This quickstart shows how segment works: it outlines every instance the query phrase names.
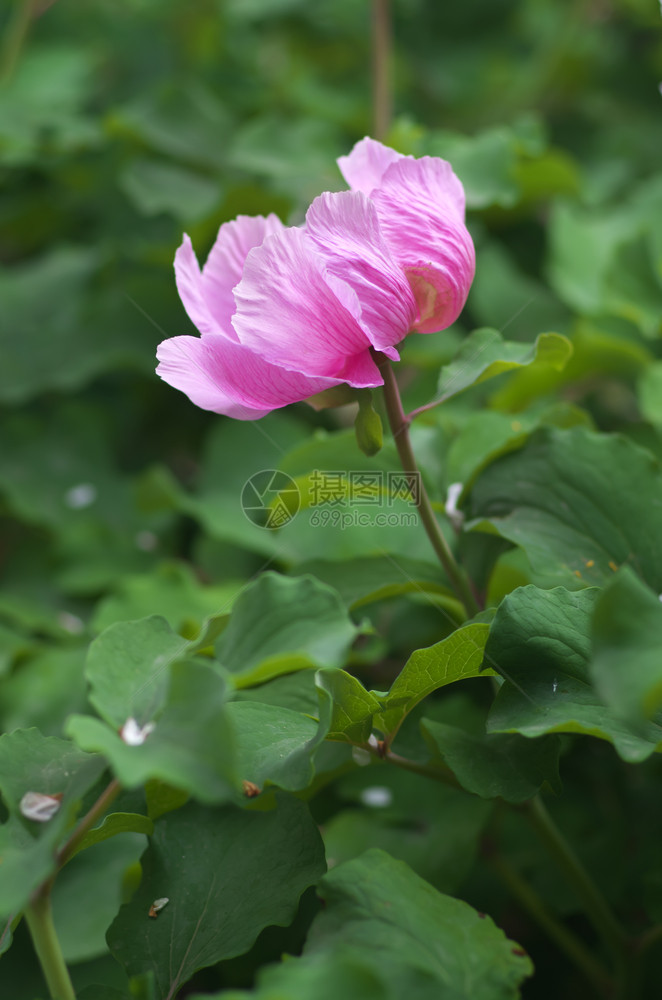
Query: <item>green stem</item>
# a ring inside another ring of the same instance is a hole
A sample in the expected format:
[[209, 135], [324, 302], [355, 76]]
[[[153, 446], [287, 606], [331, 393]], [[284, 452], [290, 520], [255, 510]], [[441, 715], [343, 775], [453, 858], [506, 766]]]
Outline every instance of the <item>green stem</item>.
[[610, 908], [604, 897], [549, 814], [539, 795], [524, 806], [524, 813], [532, 824], [539, 838], [564, 874], [582, 903], [586, 914], [601, 937], [611, 954], [621, 962], [629, 947], [629, 938]]
[[418, 763], [393, 752], [388, 748], [382, 755], [377, 752], [377, 756], [381, 756], [385, 761], [405, 770], [437, 781], [448, 786], [458, 789], [462, 788], [451, 769], [446, 767], [441, 766], [437, 767]]
[[505, 859], [491, 852], [487, 855], [489, 864], [512, 895], [549, 937], [584, 974], [588, 981], [593, 985], [600, 996], [609, 995], [612, 989], [612, 983], [608, 972], [595, 956], [549, 911], [538, 895], [530, 886], [511, 866]]
[[41, 966], [52, 1000], [76, 1000], [74, 990], [66, 964], [64, 960], [53, 922], [49, 886], [39, 891], [25, 910], [25, 916], [35, 950]]
[[34, 0], [16, 0], [14, 10], [10, 17], [3, 34], [0, 55], [0, 83], [7, 83], [13, 75], [17, 66], [22, 49], [28, 33], [33, 11]]
[[64, 866], [76, 852], [87, 833], [96, 822], [107, 810], [122, 789], [118, 779], [113, 779], [96, 801], [85, 816], [80, 821], [69, 838], [58, 852], [57, 857], [58, 870]]
[[463, 606], [467, 617], [471, 617], [478, 612], [479, 606], [472, 592], [466, 576], [456, 560], [438, 524], [413, 453], [409, 432], [409, 424], [405, 416], [396, 379], [389, 360], [383, 355], [375, 352], [373, 356], [381, 371], [384, 381], [383, 391], [387, 415], [402, 467], [405, 472], [416, 476], [418, 488], [417, 506], [420, 518], [434, 550], [456, 594]]
[[372, 0], [372, 79], [373, 101], [373, 138], [383, 141], [388, 131], [391, 113], [390, 72], [391, 50], [391, 33], [389, 0]]

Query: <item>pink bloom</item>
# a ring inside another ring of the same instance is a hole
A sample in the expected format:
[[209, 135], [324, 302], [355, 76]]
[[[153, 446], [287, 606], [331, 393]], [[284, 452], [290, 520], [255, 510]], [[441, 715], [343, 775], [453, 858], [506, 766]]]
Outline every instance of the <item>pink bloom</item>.
[[395, 345], [413, 330], [425, 333], [442, 329], [455, 321], [463, 306], [474, 274], [474, 248], [464, 222], [464, 192], [447, 162], [434, 158], [412, 159], [366, 138], [338, 163], [352, 191], [323, 194], [310, 205], [303, 228], [285, 228], [275, 216], [239, 219], [223, 225], [202, 272], [187, 236], [176, 254], [175, 267], [179, 295], [202, 337], [180, 336], [165, 341], [158, 347], [158, 374], [199, 406], [240, 419], [256, 419], [271, 410], [308, 397], [344, 381], [355, 387], [378, 386], [383, 380], [370, 352], [372, 348], [398, 361]]

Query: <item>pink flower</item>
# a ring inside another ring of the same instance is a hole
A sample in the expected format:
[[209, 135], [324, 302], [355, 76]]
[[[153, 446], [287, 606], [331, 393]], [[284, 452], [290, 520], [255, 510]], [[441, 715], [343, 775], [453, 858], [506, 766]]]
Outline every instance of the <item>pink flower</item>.
[[274, 409], [311, 396], [331, 386], [346, 382], [355, 387], [377, 386], [384, 382], [370, 352], [372, 348], [398, 361], [396, 346], [411, 330], [426, 333], [442, 329], [454, 322], [463, 307], [474, 273], [474, 247], [464, 223], [464, 191], [448, 163], [435, 157], [406, 158], [368, 137], [338, 162], [351, 191], [323, 194], [312, 203], [302, 228], [285, 228], [275, 216], [251, 218], [243, 216], [222, 226], [202, 272], [187, 235], [174, 258], [178, 292], [201, 337], [178, 336], [159, 345], [157, 373], [200, 407], [241, 419], [257, 419]]

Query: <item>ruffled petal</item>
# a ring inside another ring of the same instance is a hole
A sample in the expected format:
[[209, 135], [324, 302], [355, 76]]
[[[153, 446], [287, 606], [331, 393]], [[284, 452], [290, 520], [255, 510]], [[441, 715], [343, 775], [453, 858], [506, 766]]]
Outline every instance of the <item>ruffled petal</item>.
[[[311, 376], [338, 379], [359, 387], [383, 384], [378, 370], [368, 355], [371, 342], [350, 309], [340, 300], [328, 281], [325, 260], [306, 233], [300, 229], [290, 228], [267, 237], [262, 245], [248, 253], [241, 281], [234, 291], [237, 308], [232, 321], [240, 341], [265, 359], [279, 366]], [[342, 292], [350, 300], [352, 289], [343, 285]], [[365, 359], [357, 360], [356, 355], [366, 355]]]
[[378, 350], [390, 348], [404, 338], [417, 320], [417, 304], [402, 269], [393, 258], [380, 232], [376, 209], [362, 192], [324, 193], [313, 202], [306, 216], [306, 232], [326, 259], [326, 280], [344, 306], [350, 311], [365, 333], [371, 344]]
[[425, 157], [417, 160], [405, 157], [388, 167], [377, 190], [373, 191], [371, 198], [377, 209], [381, 232], [393, 255], [407, 275], [421, 313], [415, 328], [422, 333], [434, 332], [445, 328], [455, 321], [464, 306], [475, 271], [475, 253], [471, 237], [464, 223], [464, 192], [461, 184], [448, 163], [437, 158]]
[[157, 349], [158, 366], [156, 372], [164, 381], [183, 392], [199, 407], [242, 420], [258, 419], [274, 409], [305, 399], [339, 383], [340, 379], [312, 378], [273, 366], [245, 347], [221, 337], [204, 337], [178, 336], [162, 342]]
[[221, 226], [215, 243], [202, 270], [201, 291], [209, 312], [214, 318], [218, 327], [232, 339], [237, 339], [231, 324], [231, 318], [235, 310], [233, 289], [241, 280], [244, 264], [249, 251], [262, 243], [267, 236], [284, 228], [283, 224], [274, 213], [267, 216], [238, 216], [235, 220], [225, 223]]
[[174, 265], [177, 288], [180, 297], [189, 317], [201, 334], [213, 334], [221, 332], [203, 293], [199, 264], [188, 235], [184, 234], [183, 241], [176, 253]]
[[338, 158], [337, 163], [347, 183], [352, 190], [361, 191], [368, 195], [380, 184], [383, 176], [390, 165], [403, 158], [402, 154], [369, 137], [356, 143], [349, 155]]

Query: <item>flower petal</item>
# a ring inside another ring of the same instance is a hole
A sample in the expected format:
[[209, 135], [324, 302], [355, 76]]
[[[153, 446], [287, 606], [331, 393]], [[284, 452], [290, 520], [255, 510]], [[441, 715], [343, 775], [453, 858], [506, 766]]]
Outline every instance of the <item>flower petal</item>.
[[420, 317], [415, 329], [422, 333], [438, 331], [453, 323], [463, 308], [475, 271], [475, 253], [471, 237], [464, 223], [464, 193], [461, 184], [448, 163], [438, 158], [424, 157], [420, 159], [403, 158], [389, 166], [378, 189], [370, 196], [377, 209], [381, 231], [393, 255], [406, 273], [419, 306]]
[[347, 183], [352, 190], [361, 191], [368, 195], [380, 184], [383, 176], [389, 166], [393, 163], [403, 158], [401, 154], [377, 141], [369, 137], [356, 143], [349, 155], [338, 158], [337, 163]]
[[208, 306], [202, 290], [200, 268], [189, 237], [184, 233], [183, 242], [176, 252], [174, 264], [177, 288], [180, 297], [189, 317], [199, 331], [204, 334], [213, 334], [219, 332], [218, 325]]
[[306, 217], [306, 232], [325, 258], [327, 270], [326, 280], [342, 303], [354, 317], [370, 342], [378, 350], [389, 348], [403, 339], [412, 328], [418, 317], [417, 303], [402, 269], [394, 260], [380, 232], [376, 209], [362, 192], [323, 193], [311, 204]]
[[234, 340], [238, 340], [231, 324], [231, 319], [236, 307], [233, 295], [233, 289], [241, 280], [244, 264], [249, 251], [262, 243], [265, 237], [284, 228], [283, 224], [277, 216], [273, 213], [268, 216], [241, 216], [221, 226], [215, 243], [202, 270], [201, 291], [209, 311], [222, 331]]
[[[320, 376], [347, 382], [358, 387], [383, 384], [378, 370], [368, 353], [371, 342], [352, 313], [338, 297], [328, 280], [325, 260], [305, 232], [294, 227], [268, 236], [262, 245], [249, 253], [244, 268], [242, 280], [234, 291], [237, 308], [232, 321], [240, 341], [265, 359], [281, 367], [316, 377]], [[342, 293], [351, 300], [351, 288], [343, 286]]]
[[270, 364], [247, 348], [218, 336], [200, 338], [188, 336], [178, 336], [162, 342], [157, 349], [159, 364], [156, 370], [158, 375], [169, 384], [182, 391], [199, 407], [242, 420], [258, 419], [272, 410], [309, 397], [337, 384], [341, 380], [324, 378], [312, 379], [298, 373], [285, 370]]

